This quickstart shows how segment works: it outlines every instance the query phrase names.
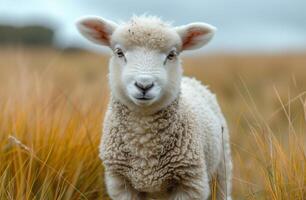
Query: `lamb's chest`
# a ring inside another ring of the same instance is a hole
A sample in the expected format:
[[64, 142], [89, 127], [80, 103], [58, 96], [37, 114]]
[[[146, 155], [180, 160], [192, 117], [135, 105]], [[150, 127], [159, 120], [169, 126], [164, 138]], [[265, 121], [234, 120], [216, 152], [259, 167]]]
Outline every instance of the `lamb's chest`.
[[104, 131], [104, 135], [102, 139], [101, 154], [106, 170], [112, 171], [126, 177], [135, 189], [146, 192], [153, 192], [167, 189], [170, 184], [180, 179], [182, 173], [186, 171], [185, 169], [198, 164], [199, 160], [199, 147], [196, 143], [199, 141], [194, 140], [191, 134], [192, 130], [189, 121], [184, 120], [180, 115], [172, 114], [165, 112], [151, 118], [144, 119], [130, 116], [116, 120], [119, 123], [108, 123], [113, 125], [108, 127]]
[[188, 140], [184, 141], [181, 140], [182, 137], [172, 137], [164, 136], [162, 140], [161, 138], [155, 136], [149, 140], [152, 142], [145, 144], [138, 142], [142, 140], [138, 136], [137, 143], [130, 138], [123, 138], [120, 145], [116, 148], [115, 148], [103, 158], [106, 170], [111, 170], [122, 175], [122, 176], [126, 177], [133, 187], [139, 191], [148, 192], [154, 192], [166, 190], [173, 184], [179, 181], [185, 169], [197, 164], [198, 160], [198, 154], [195, 148], [188, 148], [193, 145]]
[[148, 161], [141, 158], [136, 158], [131, 161], [131, 163], [130, 168], [125, 175], [131, 183], [134, 188], [140, 191], [147, 192], [154, 192], [161, 191], [166, 188], [169, 183], [173, 179], [174, 175], [174, 172], [173, 167], [172, 169], [170, 165], [164, 165], [162, 168], [162, 163], [157, 161], [158, 160], [152, 160]]
[[134, 139], [131, 137], [126, 137], [122, 138], [121, 144], [116, 147], [118, 148], [106, 148], [105, 153], [102, 159], [107, 170], [111, 170], [127, 178], [134, 188], [140, 191], [149, 192], [159, 191], [166, 187], [166, 186], [175, 176], [175, 169], [173, 162], [178, 164], [179, 160], [183, 161], [180, 151], [175, 145], [175, 139], [166, 137], [162, 140], [169, 140], [164, 142], [158, 137], [153, 138], [146, 133], [143, 137], [138, 137]]

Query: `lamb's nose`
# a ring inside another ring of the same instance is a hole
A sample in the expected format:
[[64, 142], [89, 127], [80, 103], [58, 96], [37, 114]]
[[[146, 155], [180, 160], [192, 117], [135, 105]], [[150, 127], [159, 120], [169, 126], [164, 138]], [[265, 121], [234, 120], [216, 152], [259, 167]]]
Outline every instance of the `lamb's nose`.
[[135, 86], [142, 92], [145, 93], [151, 89], [154, 85], [154, 83], [152, 82], [149, 83], [145, 82], [147, 83], [135, 82]]
[[150, 75], [144, 74], [140, 75], [138, 75], [135, 80], [135, 86], [138, 90], [144, 94], [150, 90], [150, 89], [154, 87], [154, 77]]

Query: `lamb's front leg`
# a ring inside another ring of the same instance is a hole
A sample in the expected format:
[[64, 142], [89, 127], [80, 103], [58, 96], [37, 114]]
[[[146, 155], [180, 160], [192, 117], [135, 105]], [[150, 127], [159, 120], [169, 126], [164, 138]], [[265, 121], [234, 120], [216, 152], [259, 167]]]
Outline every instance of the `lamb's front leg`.
[[203, 173], [203, 174], [197, 177], [190, 178], [189, 180], [184, 181], [177, 186], [172, 192], [170, 196], [169, 200], [207, 200], [210, 194], [210, 188], [208, 178], [206, 173]]
[[121, 176], [114, 173], [105, 173], [105, 178], [106, 186], [108, 193], [112, 200], [143, 200], [143, 197], [140, 195], [142, 194], [138, 192], [133, 188], [132, 187], [125, 178]]

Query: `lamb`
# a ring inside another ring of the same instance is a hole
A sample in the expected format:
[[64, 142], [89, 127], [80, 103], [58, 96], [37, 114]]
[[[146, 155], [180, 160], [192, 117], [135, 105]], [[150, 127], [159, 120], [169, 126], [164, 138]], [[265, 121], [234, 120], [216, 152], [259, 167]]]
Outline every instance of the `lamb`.
[[77, 24], [79, 32], [92, 42], [111, 48], [113, 53], [109, 65], [109, 82], [111, 93], [110, 101], [105, 115], [103, 133], [100, 149], [100, 155], [105, 167], [105, 178], [107, 190], [110, 197], [115, 200], [144, 200], [148, 199], [175, 200], [207, 200], [210, 196], [210, 184], [214, 177], [217, 181], [217, 199], [231, 199], [231, 174], [232, 168], [228, 128], [215, 96], [208, 88], [193, 78], [183, 77], [183, 72], [179, 55], [182, 51], [200, 48], [211, 40], [215, 31], [214, 27], [205, 23], [193, 23], [182, 26], [176, 27], [154, 16], [134, 16], [127, 22], [118, 24], [99, 17], [89, 16], [80, 19]]

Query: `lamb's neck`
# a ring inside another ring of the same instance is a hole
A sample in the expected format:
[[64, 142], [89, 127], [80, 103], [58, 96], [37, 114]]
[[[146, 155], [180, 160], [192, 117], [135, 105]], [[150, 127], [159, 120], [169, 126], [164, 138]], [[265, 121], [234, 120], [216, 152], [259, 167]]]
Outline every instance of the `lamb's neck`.
[[[112, 109], [113, 107], [113, 112], [117, 112], [123, 115], [127, 115], [144, 119], [145, 118], [149, 119], [152, 118], [152, 119], [157, 118], [162, 118], [164, 115], [165, 117], [168, 115], [177, 112], [178, 107], [179, 103], [180, 96], [179, 96], [167, 106], [156, 112], [148, 114], [147, 112], [141, 113], [142, 108], [137, 109], [136, 111], [134, 110], [129, 109], [128, 107], [112, 97], [111, 99]], [[144, 111], [147, 108], [143, 108]]]

